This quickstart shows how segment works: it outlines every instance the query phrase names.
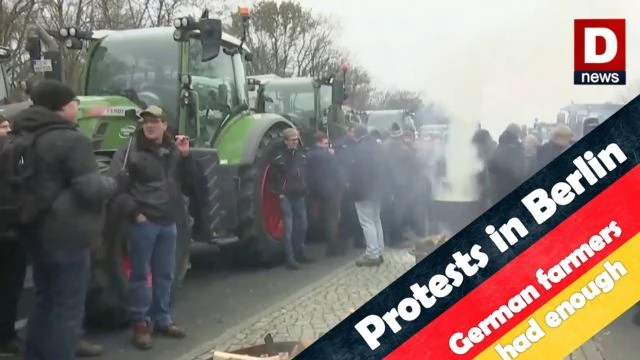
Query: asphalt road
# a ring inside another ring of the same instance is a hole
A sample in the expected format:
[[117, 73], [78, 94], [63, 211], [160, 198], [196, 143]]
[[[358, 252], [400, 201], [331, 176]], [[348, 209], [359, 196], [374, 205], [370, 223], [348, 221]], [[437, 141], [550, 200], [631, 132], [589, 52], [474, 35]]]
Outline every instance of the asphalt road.
[[628, 311], [611, 324], [600, 333], [598, 338], [598, 342], [605, 356], [606, 360], [635, 360], [640, 359], [640, 326], [633, 322], [634, 315], [640, 310], [640, 306], [634, 306]]
[[87, 338], [103, 345], [106, 351], [102, 359], [133, 360], [174, 360], [222, 334], [227, 329], [257, 314], [268, 307], [285, 299], [299, 290], [321, 279], [349, 261], [353, 261], [360, 254], [360, 250], [353, 250], [347, 256], [335, 258], [326, 258], [322, 256], [324, 248], [321, 244], [310, 245], [311, 254], [318, 260], [313, 264], [309, 265], [294, 273], [281, 267], [265, 270], [248, 270], [238, 269], [207, 248], [197, 248], [192, 257], [192, 266], [175, 306], [175, 321], [186, 328], [188, 335], [185, 340], [156, 339], [153, 350], [142, 352], [134, 349], [130, 342], [130, 334], [129, 330], [87, 334]]

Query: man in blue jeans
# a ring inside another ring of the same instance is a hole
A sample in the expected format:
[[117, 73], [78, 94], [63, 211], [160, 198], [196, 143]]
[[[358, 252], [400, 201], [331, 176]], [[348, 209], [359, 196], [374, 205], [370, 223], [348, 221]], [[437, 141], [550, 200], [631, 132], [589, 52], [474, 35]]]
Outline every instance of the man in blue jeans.
[[[117, 193], [120, 181], [100, 175], [90, 139], [77, 130], [78, 101], [72, 90], [62, 83], [47, 80], [39, 83], [30, 94], [34, 105], [16, 116], [13, 132], [19, 136], [25, 133], [41, 133], [33, 146], [35, 175], [27, 186], [32, 190], [34, 197], [31, 209], [36, 216], [24, 237], [24, 244], [33, 266], [33, 279], [35, 287], [35, 306], [28, 322], [26, 349], [26, 360], [72, 360], [76, 358], [76, 349], [83, 321], [85, 300], [90, 274], [90, 249], [92, 241], [99, 239], [103, 226], [104, 204], [111, 197]], [[116, 172], [116, 178], [121, 179], [122, 173]]]
[[283, 131], [283, 142], [274, 147], [271, 154], [271, 164], [275, 170], [271, 172], [272, 189], [279, 197], [285, 228], [286, 267], [292, 270], [298, 270], [301, 263], [311, 263], [312, 261], [305, 253], [305, 248], [304, 244], [307, 230], [307, 219], [305, 198], [307, 193], [307, 189], [304, 179], [304, 170], [306, 162], [306, 156], [299, 146], [299, 135], [297, 129], [289, 128]]
[[[185, 332], [174, 323], [170, 313], [171, 293], [174, 279], [177, 233], [176, 222], [183, 208], [181, 200], [183, 192], [188, 192], [190, 185], [188, 181], [195, 170], [195, 161], [190, 155], [188, 138], [184, 136], [171, 137], [167, 131], [167, 122], [162, 109], [156, 106], [150, 106], [140, 114], [142, 126], [134, 132], [129, 142], [115, 153], [109, 172], [116, 172], [124, 168], [129, 174], [130, 179], [127, 190], [115, 201], [120, 203], [123, 212], [132, 220], [129, 239], [129, 253], [131, 260], [131, 272], [129, 282], [129, 309], [133, 327], [133, 343], [140, 351], [152, 348], [151, 328], [153, 324], [155, 333], [172, 338], [185, 338]], [[147, 275], [150, 269], [153, 281], [151, 293], [147, 284]]]

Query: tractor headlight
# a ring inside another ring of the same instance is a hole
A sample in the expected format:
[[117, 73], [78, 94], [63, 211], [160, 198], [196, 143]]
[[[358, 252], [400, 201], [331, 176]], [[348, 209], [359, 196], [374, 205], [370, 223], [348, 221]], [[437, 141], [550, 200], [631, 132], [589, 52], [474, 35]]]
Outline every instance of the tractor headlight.
[[69, 36], [74, 37], [77, 35], [77, 31], [76, 28], [72, 27], [68, 29]]
[[174, 27], [177, 29], [181, 28], [182, 27], [182, 23], [181, 19], [175, 19], [173, 22]]
[[183, 35], [183, 34], [182, 30], [176, 29], [173, 34], [173, 39], [176, 41], [182, 41]]
[[62, 37], [67, 37], [69, 34], [68, 30], [65, 28], [61, 28], [59, 31], [59, 35]]

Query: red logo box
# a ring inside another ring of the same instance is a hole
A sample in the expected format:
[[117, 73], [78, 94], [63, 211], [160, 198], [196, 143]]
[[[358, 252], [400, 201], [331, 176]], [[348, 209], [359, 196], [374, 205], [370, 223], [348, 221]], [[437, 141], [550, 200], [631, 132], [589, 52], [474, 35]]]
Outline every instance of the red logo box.
[[626, 81], [626, 19], [575, 19], [574, 24], [574, 84], [597, 84], [624, 85]]

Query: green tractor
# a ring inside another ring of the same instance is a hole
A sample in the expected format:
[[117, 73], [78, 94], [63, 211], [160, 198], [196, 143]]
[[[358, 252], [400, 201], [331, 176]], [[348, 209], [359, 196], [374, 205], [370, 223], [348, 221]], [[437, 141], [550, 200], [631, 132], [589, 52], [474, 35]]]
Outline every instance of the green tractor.
[[[49, 33], [68, 48], [77, 49], [87, 42], [89, 47], [80, 93], [80, 130], [93, 140], [94, 150], [101, 167], [106, 169], [115, 150], [126, 144], [137, 125], [137, 114], [143, 106], [156, 105], [162, 106], [167, 114], [170, 132], [188, 135], [192, 142], [192, 152], [200, 166], [195, 194], [185, 201], [184, 219], [178, 222], [178, 246], [175, 278], [180, 284], [189, 266], [189, 251], [192, 241], [208, 243], [230, 253], [239, 263], [274, 266], [282, 259], [284, 228], [278, 198], [269, 190], [268, 181], [270, 169], [268, 149], [278, 141], [283, 130], [294, 126], [290, 121], [276, 114], [256, 114], [249, 109], [245, 64], [252, 57], [243, 40], [223, 33], [220, 19], [209, 19], [206, 10], [201, 19], [187, 17], [175, 19], [173, 27], [84, 32], [74, 28], [64, 28]], [[117, 205], [111, 204], [103, 241], [94, 256], [94, 273], [88, 304], [88, 318], [109, 318], [123, 320], [128, 270], [126, 220], [119, 218]], [[248, 13], [244, 13], [245, 33], [249, 18]]]
[[321, 130], [327, 132], [332, 140], [344, 135], [344, 113], [341, 106], [346, 98], [344, 87], [344, 82], [333, 77], [318, 78], [306, 77], [289, 78], [251, 79], [251, 86], [257, 86], [256, 110], [260, 113], [282, 114], [300, 129], [301, 136], [304, 146], [311, 146], [314, 132]]

